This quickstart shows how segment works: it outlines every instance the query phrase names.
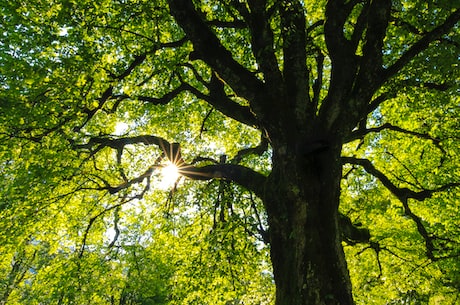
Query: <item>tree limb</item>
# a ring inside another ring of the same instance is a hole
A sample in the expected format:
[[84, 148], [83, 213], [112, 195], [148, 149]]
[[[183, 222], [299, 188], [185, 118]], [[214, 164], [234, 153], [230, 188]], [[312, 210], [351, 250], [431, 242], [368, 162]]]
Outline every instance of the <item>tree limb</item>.
[[342, 240], [348, 244], [353, 245], [357, 243], [370, 243], [370, 233], [367, 228], [363, 228], [353, 224], [350, 218], [340, 212], [339, 217], [339, 224], [341, 231], [342, 236]]
[[281, 74], [273, 47], [274, 45], [274, 35], [269, 23], [270, 22], [268, 14], [265, 1], [249, 0], [248, 3], [250, 10], [245, 12], [243, 10], [245, 20], [248, 26], [251, 36], [251, 45], [253, 53], [259, 65], [261, 71], [263, 72], [265, 81], [270, 84], [280, 84], [282, 80]]
[[189, 0], [169, 0], [170, 13], [185, 32], [188, 38], [192, 41], [194, 48], [194, 55], [199, 59], [203, 60], [227, 82], [238, 95], [250, 101], [255, 99], [254, 92], [261, 88], [263, 84], [254, 74], [246, 69], [233, 59], [231, 52], [223, 47], [219, 40], [206, 23], [194, 7], [193, 1]]
[[221, 28], [225, 28], [242, 29], [247, 27], [246, 23], [245, 22], [240, 20], [226, 21], [214, 19], [215, 20], [212, 20], [206, 21], [207, 24], [213, 26]]
[[200, 167], [184, 164], [178, 168], [178, 172], [182, 175], [193, 180], [209, 180], [217, 178], [222, 179], [226, 179], [234, 182], [253, 192], [259, 197], [263, 198], [264, 194], [266, 180], [265, 176], [247, 167], [235, 164], [227, 164], [219, 164], [207, 165]]
[[205, 84], [209, 90], [209, 95], [201, 94], [195, 91], [199, 90], [191, 91], [198, 97], [206, 101], [216, 109], [225, 115], [238, 121], [249, 126], [255, 127], [259, 125], [259, 123], [251, 110], [249, 106], [243, 106], [237, 103], [227, 96], [224, 89], [224, 84], [217, 74], [213, 72], [211, 79], [209, 83]]
[[348, 142], [355, 140], [364, 138], [367, 134], [379, 132], [383, 130], [389, 130], [398, 132], [411, 135], [419, 138], [432, 141], [434, 145], [440, 149], [441, 151], [445, 152], [443, 148], [440, 145], [441, 140], [433, 137], [428, 134], [418, 132], [409, 130], [393, 125], [389, 123], [386, 123], [382, 125], [377, 127], [359, 129], [351, 133], [349, 137], [345, 140]]
[[384, 102], [390, 99], [395, 97], [397, 95], [394, 93], [389, 92], [385, 92], [381, 94], [374, 99], [370, 101], [367, 107], [366, 114], [370, 114], [371, 113], [375, 110]]
[[213, 75], [210, 82], [204, 84], [210, 91], [209, 95], [203, 93], [188, 83], [183, 82], [177, 87], [171, 91], [160, 97], [143, 96], [143, 95], [134, 97], [141, 101], [157, 105], [163, 105], [167, 104], [181, 93], [187, 91], [196, 96], [196, 97], [205, 101], [226, 116], [234, 119], [246, 125], [254, 127], [258, 125], [258, 122], [248, 106], [242, 106], [234, 101], [225, 94], [224, 85]]
[[309, 72], [306, 66], [306, 60], [307, 56], [306, 51], [307, 37], [305, 17], [305, 11], [300, 1], [292, 1], [288, 2], [281, 2], [280, 8], [281, 26], [281, 34], [283, 41], [283, 71], [285, 96], [290, 96], [292, 106], [288, 107], [294, 109], [293, 117], [299, 122], [312, 118], [316, 112], [316, 108], [310, 102], [310, 96], [308, 92], [309, 88]]
[[325, 56], [320, 52], [319, 53], [315, 58], [316, 62], [317, 77], [314, 81], [312, 88], [313, 92], [312, 105], [314, 111], [316, 112], [319, 104], [321, 91], [323, 84], [323, 78], [324, 60]]
[[350, 41], [346, 39], [343, 29], [347, 18], [351, 12], [355, 4], [353, 0], [344, 5], [344, 1], [336, 0], [329, 0], [326, 5], [326, 20], [324, 23], [325, 38], [327, 47], [332, 61], [339, 60], [343, 57], [347, 57], [354, 54], [354, 50], [352, 50], [352, 45]]
[[230, 161], [231, 163], [236, 164], [240, 162], [245, 156], [253, 154], [259, 155], [259, 156], [263, 154], [268, 148], [268, 140], [267, 140], [262, 133], [260, 142], [258, 146], [254, 147], [246, 148], [239, 151], [238, 152], [236, 156]]
[[[331, 77], [329, 87], [328, 94], [322, 103], [319, 113], [320, 120], [326, 123], [325, 126], [330, 129], [335, 129], [336, 124], [350, 123], [350, 118], [360, 113], [350, 105], [345, 105], [345, 103], [350, 103], [350, 93], [353, 87], [358, 67], [358, 58], [351, 42], [344, 36], [344, 29], [345, 23], [356, 2], [351, 0], [344, 5], [344, 1], [334, 0], [329, 0], [326, 5], [326, 19], [324, 25], [324, 37], [331, 61]], [[346, 122], [342, 117], [347, 116]], [[349, 116], [345, 112], [350, 114]]]
[[[390, 18], [391, 4], [391, 0], [381, 0], [379, 1], [371, 1], [368, 8], [366, 21], [367, 27], [365, 31], [364, 43], [362, 49], [363, 54], [359, 61], [359, 67], [356, 84], [354, 90], [356, 96], [368, 96], [368, 98], [363, 98], [364, 102], [369, 98], [371, 98], [376, 89], [380, 86], [381, 82], [380, 78], [383, 64], [382, 51], [384, 39], [386, 35], [386, 31]], [[361, 14], [365, 14], [367, 12], [362, 12]]]
[[358, 165], [364, 168], [365, 171], [375, 177], [402, 203], [405, 214], [415, 222], [418, 231], [421, 236], [424, 239], [427, 253], [427, 257], [434, 261], [438, 259], [434, 254], [435, 248], [433, 241], [433, 237], [428, 233], [419, 216], [413, 213], [408, 204], [408, 199], [414, 199], [418, 201], [422, 201], [430, 197], [435, 193], [444, 191], [448, 189], [460, 186], [460, 183], [449, 183], [438, 187], [434, 189], [424, 189], [420, 191], [416, 191], [406, 188], [401, 188], [397, 186], [382, 172], [373, 165], [370, 160], [351, 157], [342, 157], [342, 161], [346, 163]]
[[153, 54], [158, 50], [164, 48], [176, 48], [182, 45], [188, 40], [185, 36], [177, 41], [170, 42], [164, 43], [156, 43], [154, 47], [152, 49], [138, 55], [135, 55], [133, 60], [129, 65], [123, 72], [116, 76], [114, 78], [118, 80], [122, 80], [132, 73], [131, 72], [135, 69], [135, 68], [143, 63], [149, 54]]

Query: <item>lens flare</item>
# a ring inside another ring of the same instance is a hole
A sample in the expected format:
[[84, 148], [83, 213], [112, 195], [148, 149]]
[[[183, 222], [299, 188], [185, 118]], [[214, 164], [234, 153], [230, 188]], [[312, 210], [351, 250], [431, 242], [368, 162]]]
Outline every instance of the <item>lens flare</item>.
[[173, 187], [176, 182], [180, 176], [177, 166], [171, 162], [168, 162], [161, 170], [161, 179], [159, 187], [162, 189], [167, 189]]

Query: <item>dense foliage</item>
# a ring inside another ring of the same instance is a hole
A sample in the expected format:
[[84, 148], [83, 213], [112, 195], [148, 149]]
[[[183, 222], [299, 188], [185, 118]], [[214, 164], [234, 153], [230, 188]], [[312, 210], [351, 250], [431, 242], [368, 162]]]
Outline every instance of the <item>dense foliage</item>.
[[[269, 249], [268, 220], [260, 194], [224, 171], [244, 167], [268, 177], [272, 168], [272, 144], [254, 117], [247, 96], [241, 96], [228, 80], [217, 74], [207, 61], [198, 58], [194, 45], [172, 16], [166, 0], [113, 0], [83, 1], [1, 0], [0, 83], [0, 304], [274, 304], [275, 292]], [[365, 118], [348, 134], [342, 150], [343, 171], [340, 211], [347, 229], [365, 234], [365, 238], [344, 234], [344, 246], [356, 304], [458, 304], [460, 300], [460, 88], [458, 64], [460, 49], [458, 1], [391, 1], [391, 15], [382, 45], [382, 66], [394, 73], [372, 94]], [[272, 30], [274, 58], [264, 57], [264, 49], [255, 55], [257, 43], [243, 13], [246, 6], [252, 9], [255, 1], [194, 1], [202, 17], [234, 59], [246, 72], [260, 81], [270, 81], [264, 71], [273, 59], [282, 68], [286, 43], [278, 6], [281, 1], [265, 1], [267, 25]], [[325, 1], [300, 1], [306, 20], [306, 54], [311, 100], [320, 109], [328, 94], [331, 78], [331, 53], [325, 39]], [[344, 36], [355, 44], [358, 57], [366, 52], [364, 12], [374, 1], [342, 1], [352, 5], [343, 27]], [[161, 170], [169, 159], [186, 167], [181, 177], [166, 182]]]

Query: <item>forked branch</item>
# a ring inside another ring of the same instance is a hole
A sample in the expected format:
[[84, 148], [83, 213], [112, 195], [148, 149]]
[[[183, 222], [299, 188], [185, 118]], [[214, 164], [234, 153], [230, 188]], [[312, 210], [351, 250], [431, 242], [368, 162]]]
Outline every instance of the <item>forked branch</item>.
[[433, 189], [423, 189], [419, 191], [415, 191], [408, 188], [401, 188], [396, 185], [381, 171], [376, 168], [369, 159], [365, 159], [350, 157], [342, 157], [342, 161], [345, 163], [357, 165], [361, 166], [368, 173], [375, 177], [402, 203], [405, 214], [415, 222], [417, 229], [419, 233], [425, 241], [426, 251], [427, 257], [434, 261], [440, 258], [435, 256], [434, 252], [436, 249], [433, 242], [435, 238], [430, 234], [428, 232], [419, 216], [413, 213], [408, 203], [409, 198], [410, 199], [421, 201], [431, 197], [434, 193], [441, 192], [456, 187], [460, 186], [460, 183], [448, 183]]
[[193, 55], [198, 59], [202, 59], [228, 83], [238, 95], [250, 101], [254, 99], [254, 89], [262, 87], [262, 82], [251, 72], [234, 60], [230, 51], [224, 47], [197, 10], [196, 10], [192, 0], [168, 0], [171, 15], [174, 16], [177, 22], [182, 28], [194, 46], [194, 51]]

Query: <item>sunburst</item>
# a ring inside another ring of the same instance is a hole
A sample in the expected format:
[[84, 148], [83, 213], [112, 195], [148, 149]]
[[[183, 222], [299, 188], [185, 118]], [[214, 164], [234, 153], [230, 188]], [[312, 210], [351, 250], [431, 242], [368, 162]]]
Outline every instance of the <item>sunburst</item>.
[[178, 167], [173, 163], [168, 161], [161, 169], [159, 188], [164, 189], [168, 189], [174, 186], [174, 185], [178, 180], [181, 175], [180, 175]]
[[168, 162], [162, 169], [162, 175], [166, 180], [175, 181], [180, 177], [178, 176], [180, 176], [178, 167], [173, 163], [172, 162]]

